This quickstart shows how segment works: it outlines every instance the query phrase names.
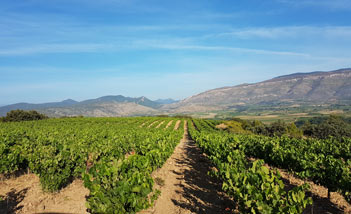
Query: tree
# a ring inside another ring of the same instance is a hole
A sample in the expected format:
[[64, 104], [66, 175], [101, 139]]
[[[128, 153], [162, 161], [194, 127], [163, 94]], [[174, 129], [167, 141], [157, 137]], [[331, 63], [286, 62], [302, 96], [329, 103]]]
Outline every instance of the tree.
[[287, 134], [291, 137], [297, 138], [301, 138], [303, 135], [303, 134], [302, 130], [298, 129], [294, 123], [292, 123], [288, 126], [287, 127]]
[[340, 139], [343, 137], [351, 137], [351, 125], [346, 122], [346, 120], [339, 116], [332, 115], [328, 117], [330, 118], [325, 119], [321, 122], [317, 124], [312, 124], [308, 122], [305, 123], [302, 128], [305, 135], [317, 138], [324, 139], [331, 137], [329, 136], [335, 137]]
[[287, 126], [284, 121], [280, 120], [279, 120], [275, 122], [273, 122], [268, 128], [270, 137], [271, 136], [281, 136], [287, 133]]

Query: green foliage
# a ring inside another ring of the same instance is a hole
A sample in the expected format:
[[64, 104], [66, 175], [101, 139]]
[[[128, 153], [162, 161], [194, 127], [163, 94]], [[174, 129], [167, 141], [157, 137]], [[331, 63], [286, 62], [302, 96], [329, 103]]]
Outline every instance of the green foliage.
[[303, 132], [299, 128], [298, 129], [294, 123], [288, 124], [281, 120], [279, 120], [268, 125], [264, 124], [260, 121], [256, 120], [252, 121], [239, 119], [240, 118], [233, 118], [232, 120], [224, 122], [229, 126], [228, 130], [229, 132], [241, 134], [245, 133], [249, 134], [250, 133], [261, 135], [272, 136], [270, 137], [277, 136], [288, 136], [296, 138], [300, 138], [303, 136]]
[[[232, 134], [227, 132], [211, 130], [200, 125], [198, 125], [199, 132], [192, 128], [191, 136], [196, 140], [205, 152], [217, 158], [222, 156], [220, 153], [224, 153], [221, 161], [226, 160], [229, 153], [237, 150], [236, 157], [244, 156], [258, 158], [263, 160], [271, 165], [286, 169], [293, 172], [298, 176], [304, 179], [308, 179], [326, 187], [331, 191], [337, 191], [343, 194], [347, 201], [351, 201], [351, 138], [341, 138], [340, 140], [336, 138], [321, 139], [307, 138], [309, 139], [295, 138], [291, 138], [287, 136], [277, 137], [269, 137], [260, 135]], [[293, 124], [287, 127], [287, 133], [291, 135], [296, 134], [300, 136], [301, 132]], [[201, 124], [201, 121], [193, 121], [197, 124]], [[282, 122], [279, 126], [283, 127]], [[244, 166], [247, 164], [238, 164]], [[232, 156], [230, 159], [234, 160]]]
[[94, 213], [134, 213], [148, 207], [157, 197], [157, 193], [153, 193], [149, 200], [148, 196], [152, 191], [153, 184], [154, 182], [151, 177], [151, 173], [157, 168], [162, 166], [163, 164], [172, 153], [180, 139], [180, 135], [175, 133], [170, 135], [161, 135], [161, 133], [154, 133], [154, 136], [160, 138], [153, 144], [149, 141], [144, 145], [139, 148], [136, 148], [137, 154], [133, 155], [122, 161], [118, 160], [112, 161], [114, 162], [101, 160], [89, 170], [89, 172], [84, 174], [85, 185], [91, 192], [88, 202], [88, 208]]
[[318, 118], [310, 120], [306, 122], [302, 125], [302, 130], [303, 128], [304, 135], [313, 137], [321, 139], [326, 139], [332, 136], [337, 138], [340, 139], [343, 137], [351, 137], [351, 124], [347, 122], [348, 120], [338, 116], [332, 115], [327, 118]]
[[303, 136], [303, 132], [300, 128], [299, 130], [294, 123], [291, 123], [291, 124], [287, 126], [287, 135], [294, 138], [301, 138]]
[[11, 110], [13, 111], [8, 112], [6, 116], [1, 119], [4, 122], [16, 122], [23, 121], [40, 120], [49, 118], [46, 115], [38, 113], [38, 112], [33, 110], [31, 111], [15, 110]]
[[229, 121], [225, 123], [227, 125], [227, 129], [229, 132], [236, 133], [249, 133], [249, 131], [244, 130], [241, 123], [236, 121]]
[[287, 133], [287, 125], [284, 121], [280, 120], [277, 121], [272, 123], [267, 127], [269, 135], [270, 136], [281, 136]]
[[183, 119], [190, 119], [193, 118], [189, 115], [175, 115], [172, 117]]
[[190, 133], [193, 139], [197, 142], [199, 146], [208, 156], [217, 169], [210, 173], [218, 177], [223, 181], [222, 188], [228, 194], [237, 202], [238, 208], [241, 213], [301, 213], [307, 205], [312, 203], [311, 198], [306, 198], [305, 191], [309, 187], [305, 185], [293, 189], [287, 192], [284, 189], [284, 185], [278, 172], [270, 170], [264, 166], [264, 162], [260, 160], [252, 162], [247, 161], [244, 151], [246, 147], [240, 144], [238, 138], [234, 135], [224, 132], [206, 129], [201, 129], [200, 121], [194, 121], [200, 129], [198, 132], [194, 127], [190, 127]]
[[245, 153], [246, 156], [262, 159], [271, 165], [286, 169], [295, 172], [295, 174], [302, 178], [307, 178], [318, 184], [325, 186], [331, 191], [338, 191], [342, 192], [347, 200], [350, 200], [351, 184], [350, 175], [351, 160], [351, 138], [345, 138], [342, 142], [334, 138], [325, 140], [309, 139], [304, 140], [285, 137], [273, 137], [275, 138], [255, 135], [233, 135], [231, 136], [227, 136], [227, 141], [232, 142], [232, 148], [238, 148]]
[[157, 120], [163, 120], [167, 123], [175, 118], [67, 118], [65, 119], [54, 119], [31, 122], [5, 123], [0, 124], [0, 173], [11, 173], [23, 169], [28, 169], [38, 175], [43, 189], [52, 192], [59, 190], [75, 178], [83, 177], [84, 184], [90, 191], [90, 195], [87, 201], [87, 205], [92, 213], [134, 213], [149, 206], [158, 196], [159, 192], [153, 190], [153, 180], [150, 173], [163, 165], [181, 139], [183, 130], [145, 128], [140, 128], [140, 124], [147, 123]]
[[245, 127], [246, 130], [250, 130], [253, 133], [261, 135], [268, 135], [268, 131], [265, 124], [260, 121], [256, 120], [249, 122], [246, 123], [248, 124], [250, 124]]
[[168, 115], [158, 115], [155, 117], [166, 117], [166, 118], [170, 116]]

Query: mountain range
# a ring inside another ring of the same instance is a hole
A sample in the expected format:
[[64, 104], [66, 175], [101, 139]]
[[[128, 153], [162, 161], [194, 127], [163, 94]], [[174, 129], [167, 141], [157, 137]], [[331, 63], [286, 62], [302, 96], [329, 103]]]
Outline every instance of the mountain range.
[[180, 101], [176, 101], [171, 99], [160, 99], [153, 101], [143, 96], [137, 98], [125, 97], [121, 95], [113, 96], [104, 96], [99, 98], [86, 100], [79, 102], [69, 99], [59, 102], [45, 103], [41, 104], [19, 103], [0, 107], [0, 116], [4, 116], [9, 111], [17, 109], [30, 110], [37, 110], [52, 117], [84, 115], [84, 116], [95, 117], [128, 116], [135, 116], [165, 114], [192, 113], [197, 112], [224, 111], [234, 109], [239, 106], [252, 105], [303, 105], [307, 104], [311, 105], [319, 105], [335, 103], [351, 103], [351, 68], [326, 72], [296, 73], [278, 77], [258, 83], [250, 84], [243, 84], [235, 86], [214, 89], [192, 96]]

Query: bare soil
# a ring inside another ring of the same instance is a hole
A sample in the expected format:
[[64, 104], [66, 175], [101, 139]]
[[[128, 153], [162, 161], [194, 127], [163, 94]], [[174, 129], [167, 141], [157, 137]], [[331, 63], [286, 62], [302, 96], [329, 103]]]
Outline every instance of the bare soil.
[[151, 123], [148, 127], [149, 128], [153, 126], [154, 124], [158, 122], [159, 121], [155, 121]]
[[235, 207], [233, 201], [224, 194], [221, 189], [221, 183], [207, 174], [211, 167], [211, 165], [207, 158], [203, 155], [201, 151], [189, 137], [187, 129], [187, 123], [185, 122], [184, 126], [185, 132], [184, 136], [172, 155], [166, 162], [163, 167], [155, 171], [152, 175], [154, 179], [163, 182], [156, 182], [155, 188], [160, 190], [161, 194], [154, 204], [154, 206], [139, 213], [166, 214], [178, 214], [201, 213], [211, 214], [224, 213], [230, 213]]
[[174, 130], [178, 130], [181, 122], [181, 120], [178, 120], [175, 125]]
[[82, 180], [75, 180], [69, 185], [67, 187], [56, 193], [47, 193], [42, 191], [39, 179], [35, 174], [29, 173], [16, 177], [0, 181], [0, 194], [4, 199], [4, 201], [0, 202], [0, 213], [5, 214], [20, 213], [18, 214], [37, 213], [87, 213], [85, 204], [87, 195], [89, 194], [89, 190], [84, 187]]
[[228, 126], [226, 124], [222, 123], [216, 126], [217, 129], [220, 129], [224, 130], [228, 128]]
[[166, 121], [163, 121], [157, 125], [156, 128], [158, 128]]
[[173, 120], [169, 121], [170, 122], [166, 125], [165, 129], [169, 128], [173, 122]]

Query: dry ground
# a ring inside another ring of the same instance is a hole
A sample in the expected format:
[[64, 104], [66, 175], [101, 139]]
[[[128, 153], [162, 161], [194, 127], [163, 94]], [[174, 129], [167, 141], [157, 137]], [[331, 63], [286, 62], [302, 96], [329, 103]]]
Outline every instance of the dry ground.
[[14, 178], [7, 179], [0, 181], [0, 195], [6, 199], [0, 203], [0, 213], [3, 214], [19, 213], [23, 214], [32, 213], [86, 213], [86, 208], [85, 204], [87, 195], [89, 194], [89, 190], [85, 188], [82, 180], [75, 180], [69, 185], [67, 187], [56, 193], [46, 193], [42, 191], [38, 176], [30, 173]]
[[161, 193], [154, 206], [139, 213], [166, 214], [178, 214], [201, 213], [217, 214], [218, 213], [229, 213], [225, 210], [232, 210], [234, 205], [232, 201], [222, 193], [221, 186], [219, 181], [209, 176], [207, 173], [211, 166], [207, 158], [203, 156], [201, 151], [189, 137], [187, 133], [187, 126], [185, 122], [185, 133], [183, 138], [179, 145], [175, 149], [174, 153], [166, 162], [163, 167], [157, 170], [153, 174], [153, 178], [162, 181], [155, 185], [155, 188], [159, 189]]
[[169, 121], [169, 122], [164, 129], [166, 129], [171, 126], [171, 125], [173, 122], [173, 120]]

